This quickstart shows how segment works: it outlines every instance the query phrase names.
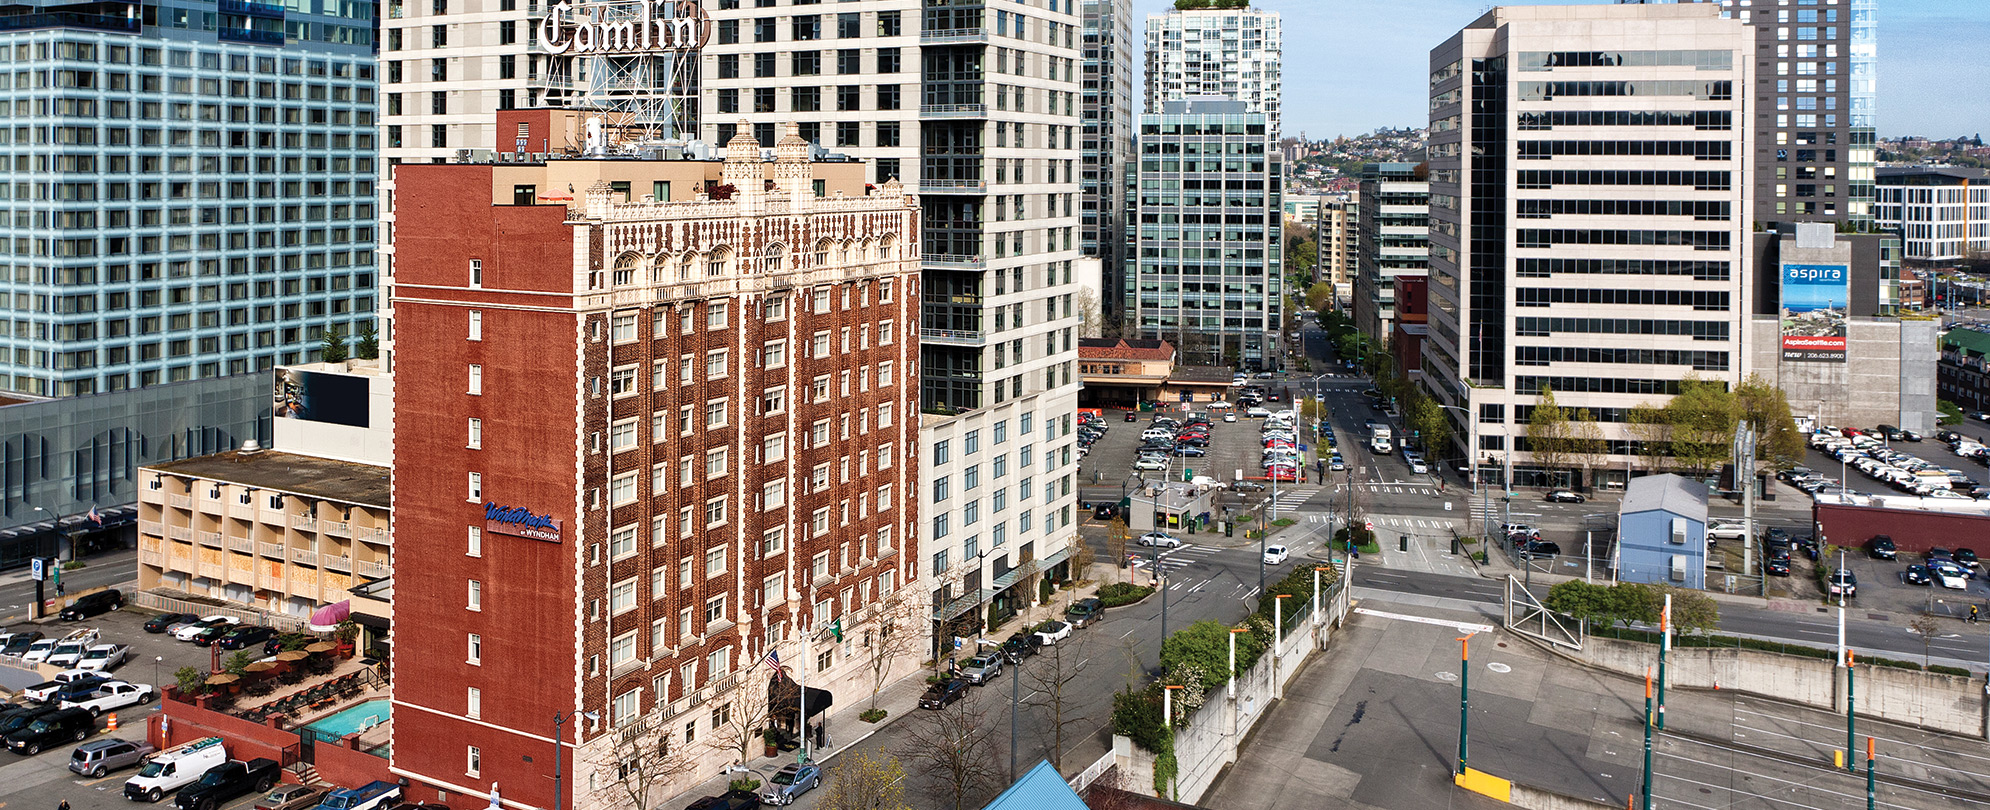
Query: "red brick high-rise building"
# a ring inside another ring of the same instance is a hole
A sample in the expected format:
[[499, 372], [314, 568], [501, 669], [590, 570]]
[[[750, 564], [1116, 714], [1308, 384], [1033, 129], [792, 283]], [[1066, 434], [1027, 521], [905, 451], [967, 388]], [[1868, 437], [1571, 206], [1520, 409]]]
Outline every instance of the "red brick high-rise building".
[[[888, 628], [923, 635], [925, 619], [904, 598], [918, 574], [918, 205], [894, 183], [867, 188], [860, 162], [811, 162], [808, 145], [790, 133], [769, 163], [750, 137], [735, 138], [720, 161], [613, 159], [400, 166], [397, 187], [395, 472], [396, 596], [393, 768], [410, 780], [409, 799], [481, 808], [496, 781], [507, 805], [576, 808], [630, 802], [617, 781], [647, 774], [661, 800], [740, 758], [713, 740], [768, 711], [770, 649], [790, 669], [807, 666], [807, 685], [855, 700], [871, 672], [864, 655]], [[538, 145], [571, 113], [501, 113], [500, 128]], [[916, 651], [891, 669], [916, 668]]]

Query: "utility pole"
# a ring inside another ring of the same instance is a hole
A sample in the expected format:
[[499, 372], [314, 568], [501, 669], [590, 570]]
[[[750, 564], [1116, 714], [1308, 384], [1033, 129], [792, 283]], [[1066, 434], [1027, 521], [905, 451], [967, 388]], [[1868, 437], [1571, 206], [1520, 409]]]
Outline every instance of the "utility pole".
[[1642, 808], [1647, 810], [1651, 809], [1653, 747], [1653, 683], [1649, 670], [1646, 676], [1645, 705], [1646, 716], [1644, 726], [1643, 770], [1641, 782]]
[[1867, 810], [1876, 810], [1876, 779], [1874, 767], [1874, 738], [1868, 736], [1866, 749], [1867, 757], [1866, 781], [1867, 797]]
[[[1754, 565], [1753, 555], [1755, 538], [1754, 517], [1756, 490], [1754, 467], [1756, 440], [1755, 432], [1744, 419], [1737, 424], [1736, 441], [1737, 449], [1736, 468], [1744, 477], [1742, 483], [1744, 491], [1743, 503], [1744, 509], [1743, 524], [1745, 536], [1743, 543], [1743, 559], [1742, 575], [1750, 575]], [[1766, 575], [1761, 583], [1762, 595], [1766, 595]]]
[[1849, 773], [1857, 774], [1856, 761], [1852, 758], [1856, 743], [1855, 698], [1855, 659], [1853, 651], [1849, 648], [1845, 650], [1844, 662], [1846, 669], [1847, 707], [1847, 736], [1846, 763]]
[[1458, 751], [1458, 776], [1462, 777], [1467, 771], [1468, 754], [1469, 702], [1469, 640], [1476, 632], [1458, 639], [1461, 643], [1460, 698], [1460, 725]]
[[1661, 644], [1659, 650], [1656, 721], [1657, 729], [1662, 731], [1665, 727], [1665, 699], [1667, 655], [1669, 651], [1671, 633], [1670, 622], [1672, 603], [1672, 595], [1668, 593], [1664, 597], [1664, 602], [1661, 617]]

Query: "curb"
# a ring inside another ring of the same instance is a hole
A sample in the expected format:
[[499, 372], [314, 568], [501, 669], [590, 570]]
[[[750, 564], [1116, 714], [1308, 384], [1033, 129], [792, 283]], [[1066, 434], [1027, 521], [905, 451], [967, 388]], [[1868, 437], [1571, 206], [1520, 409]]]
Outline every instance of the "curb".
[[[1836, 769], [1796, 754], [1732, 741], [1723, 741], [1713, 736], [1693, 731], [1677, 731], [1669, 729], [1663, 733], [1738, 752], [1745, 753], [1794, 765], [1832, 771], [1838, 773]], [[1948, 797], [1968, 799], [1980, 803], [1990, 803], [1990, 795], [1966, 788], [1942, 785], [1917, 779], [1884, 772], [1874, 774], [1876, 781], [1883, 784], [1888, 783], [1920, 790]]]

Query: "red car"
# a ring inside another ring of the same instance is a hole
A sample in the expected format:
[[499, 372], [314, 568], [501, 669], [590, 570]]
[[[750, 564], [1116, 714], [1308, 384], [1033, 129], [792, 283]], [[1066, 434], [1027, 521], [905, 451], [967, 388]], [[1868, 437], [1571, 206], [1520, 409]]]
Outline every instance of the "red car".
[[1286, 482], [1297, 482], [1297, 472], [1296, 468], [1284, 466], [1276, 466], [1267, 469], [1267, 476], [1271, 481]]

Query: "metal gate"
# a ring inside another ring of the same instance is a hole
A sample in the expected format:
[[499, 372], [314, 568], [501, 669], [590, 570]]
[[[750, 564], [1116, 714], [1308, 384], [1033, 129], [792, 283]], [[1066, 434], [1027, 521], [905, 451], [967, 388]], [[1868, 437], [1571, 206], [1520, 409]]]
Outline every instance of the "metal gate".
[[1556, 615], [1545, 607], [1525, 586], [1510, 575], [1506, 581], [1504, 605], [1504, 626], [1511, 631], [1554, 645], [1578, 651], [1582, 648], [1583, 630], [1581, 622], [1572, 622]]

